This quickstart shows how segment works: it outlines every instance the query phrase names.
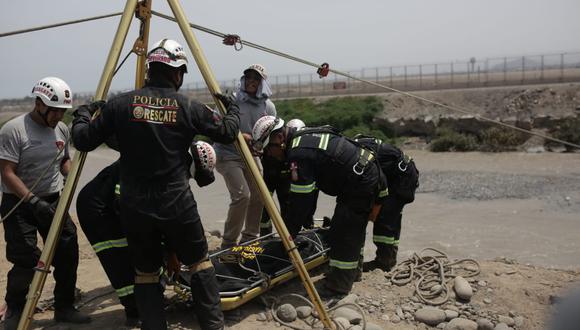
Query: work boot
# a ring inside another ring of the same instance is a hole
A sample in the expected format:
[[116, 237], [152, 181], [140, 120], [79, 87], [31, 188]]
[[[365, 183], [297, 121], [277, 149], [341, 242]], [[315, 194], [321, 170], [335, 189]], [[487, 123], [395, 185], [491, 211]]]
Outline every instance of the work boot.
[[340, 299], [348, 294], [352, 288], [354, 282], [356, 278], [358, 273], [358, 269], [350, 269], [348, 270], [338, 269], [334, 267], [330, 267], [329, 271], [328, 271], [324, 280], [322, 281], [324, 285], [321, 288], [323, 295], [331, 297]]
[[126, 319], [125, 323], [125, 327], [132, 328], [140, 328], [141, 326], [139, 316], [139, 314], [136, 308], [127, 308], [126, 306], [125, 311]]
[[22, 314], [22, 309], [14, 309], [8, 308], [4, 322], [4, 329], [7, 330], [16, 330], [18, 326], [19, 321]]
[[381, 269], [381, 270], [386, 272], [390, 271], [391, 268], [390, 268], [376, 260], [371, 260], [373, 261], [365, 262], [363, 264], [363, 272], [370, 272], [376, 269]]
[[390, 271], [396, 264], [397, 254], [398, 250], [398, 246], [392, 245], [386, 245], [382, 244], [377, 247], [375, 260], [363, 263], [363, 271], [366, 272], [371, 271], [378, 268], [386, 272]]
[[214, 268], [212, 267], [195, 272], [191, 275], [190, 284], [193, 303], [193, 309], [197, 317], [200, 326], [202, 330], [220, 330], [224, 328], [224, 316], [221, 309], [221, 302], [219, 289]]
[[72, 306], [68, 307], [64, 307], [55, 309], [54, 316], [54, 320], [57, 322], [65, 322], [70, 323], [81, 324], [90, 323], [92, 319], [86, 314], [79, 311]]
[[149, 329], [162, 330], [167, 329], [167, 325], [165, 315], [162, 287], [157, 283], [150, 283], [146, 284], [134, 284], [134, 294], [143, 329]]

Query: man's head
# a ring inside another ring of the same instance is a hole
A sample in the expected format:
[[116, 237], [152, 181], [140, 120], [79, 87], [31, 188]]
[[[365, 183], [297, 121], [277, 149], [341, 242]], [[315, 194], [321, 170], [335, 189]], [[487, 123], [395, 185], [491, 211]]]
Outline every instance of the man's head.
[[272, 116], [263, 116], [255, 124], [252, 131], [253, 145], [254, 149], [258, 152], [263, 152], [268, 155], [280, 160], [283, 160], [285, 156], [286, 142], [286, 132], [283, 119]]
[[257, 64], [251, 64], [244, 72], [244, 91], [249, 94], [254, 95], [257, 93], [260, 84], [263, 80], [267, 79], [267, 75], [264, 66]]
[[183, 47], [176, 41], [169, 39], [162, 39], [153, 45], [149, 53], [148, 53], [146, 62], [148, 70], [148, 79], [153, 81], [158, 80], [166, 80], [171, 82], [175, 87], [177, 91], [183, 83], [183, 76], [187, 71], [187, 58]]
[[60, 120], [62, 119], [66, 110], [72, 108], [72, 93], [68, 84], [61, 79], [56, 77], [47, 77], [38, 81], [33, 88], [31, 94], [36, 97], [35, 102], [35, 106], [33, 112], [37, 114], [43, 123], [48, 127], [55, 128]]

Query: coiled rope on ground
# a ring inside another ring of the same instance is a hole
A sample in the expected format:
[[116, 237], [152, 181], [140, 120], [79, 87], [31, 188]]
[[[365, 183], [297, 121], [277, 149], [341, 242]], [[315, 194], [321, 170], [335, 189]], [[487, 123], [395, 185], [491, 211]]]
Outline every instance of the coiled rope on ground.
[[480, 265], [476, 260], [468, 258], [450, 261], [447, 255], [443, 252], [434, 248], [425, 248], [418, 253], [415, 253], [406, 260], [399, 263], [389, 272], [390, 281], [394, 284], [400, 286], [406, 285], [414, 281], [415, 292], [421, 301], [427, 304], [436, 306], [445, 304], [450, 298], [451, 282], [456, 276], [468, 277], [472, 277], [480, 274]]

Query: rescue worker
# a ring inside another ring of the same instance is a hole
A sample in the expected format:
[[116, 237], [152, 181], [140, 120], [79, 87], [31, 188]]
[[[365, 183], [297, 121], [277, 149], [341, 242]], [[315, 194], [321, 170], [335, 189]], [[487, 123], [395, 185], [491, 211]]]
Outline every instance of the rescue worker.
[[[134, 295], [134, 267], [130, 259], [125, 229], [121, 223], [119, 211], [120, 188], [119, 181], [120, 161], [117, 161], [105, 168], [92, 180], [81, 189], [77, 198], [77, 212], [80, 225], [98, 257], [109, 280], [125, 310], [126, 320], [126, 327], [138, 327], [139, 316]], [[190, 170], [191, 177], [195, 178], [198, 185], [202, 187], [214, 181], [213, 169], [215, 165], [215, 152], [209, 143], [198, 141], [190, 148], [193, 160]]]
[[[269, 155], [262, 155], [263, 177], [271, 195], [275, 192], [279, 203], [281, 215], [285, 213], [288, 195], [290, 188], [290, 179], [288, 165], [286, 162], [281, 162]], [[272, 233], [272, 222], [266, 209], [264, 207], [260, 224], [260, 235], [263, 236]], [[289, 121], [286, 126], [298, 129], [305, 127], [305, 123], [301, 120], [296, 118]]]
[[373, 224], [373, 241], [377, 249], [375, 259], [363, 264], [363, 271], [367, 272], [378, 268], [384, 271], [389, 271], [397, 264], [397, 255], [401, 230], [403, 209], [405, 205], [414, 201], [415, 192], [419, 185], [419, 172], [416, 167], [414, 161], [399, 149], [376, 138], [372, 137], [359, 136], [354, 139], [375, 153], [380, 166], [387, 179], [389, 194], [385, 198], [378, 216]]
[[364, 244], [367, 223], [374, 203], [379, 196], [386, 193], [386, 184], [372, 153], [327, 127], [305, 129], [300, 131], [286, 126], [281, 118], [267, 116], [259, 119], [253, 129], [254, 145], [258, 150], [264, 149], [264, 153], [289, 164], [291, 181], [287, 207], [283, 217], [291, 235], [295, 237], [303, 225], [307, 222], [316, 197], [316, 188], [331, 196], [336, 196], [337, 202], [329, 231], [329, 268], [323, 286], [318, 291], [323, 298], [345, 295], [349, 293], [355, 280], [359, 274], [359, 266], [360, 252]]
[[[51, 225], [64, 178], [68, 173], [70, 166], [68, 142], [70, 133], [67, 126], [61, 121], [66, 110], [72, 108], [72, 93], [70, 88], [61, 78], [47, 77], [38, 81], [33, 88], [34, 110], [9, 121], [0, 129], [0, 168], [3, 194], [0, 209], [4, 226], [6, 245], [6, 258], [14, 265], [7, 274], [6, 300], [8, 308], [8, 313], [4, 325], [4, 329], [16, 329], [26, 301], [26, 296], [41, 254], [37, 244], [37, 231], [45, 240]], [[54, 289], [55, 307], [54, 319], [59, 322], [89, 323], [91, 318], [79, 312], [73, 307], [79, 255], [76, 228], [67, 214], [57, 243], [53, 262], [56, 285]]]
[[[112, 135], [118, 141], [120, 153], [120, 213], [135, 271], [134, 293], [142, 325], [145, 329], [167, 329], [162, 294], [159, 283], [160, 269], [163, 263], [162, 237], [170, 250], [175, 252], [179, 261], [190, 269], [194, 311], [202, 329], [222, 329], [224, 325], [215, 271], [208, 257], [208, 249], [204, 231], [188, 181], [189, 177], [188, 150], [196, 134], [202, 134], [220, 143], [232, 143], [238, 134], [239, 112], [237, 105], [230, 99], [221, 95], [217, 96], [229, 110], [223, 118], [210, 108], [179, 93], [187, 67], [187, 60], [183, 47], [174, 40], [163, 39], [152, 46], [147, 58], [148, 78], [144, 87], [115, 97], [103, 105], [95, 104], [80, 107], [75, 113], [72, 138], [77, 149], [87, 152], [93, 150]], [[91, 121], [91, 114], [101, 107], [100, 115]]]
[[[263, 206], [259, 190], [250, 171], [235, 146], [230, 144], [223, 144], [219, 143], [214, 144], [218, 158], [217, 170], [224, 178], [231, 199], [225, 223], [221, 248], [226, 249], [234, 246], [241, 242], [252, 240], [258, 237], [260, 233], [260, 222]], [[248, 144], [252, 139], [251, 134], [253, 126], [259, 118], [268, 115], [276, 116], [276, 109], [274, 104], [270, 99], [272, 93], [267, 80], [266, 68], [259, 64], [253, 64], [243, 71], [243, 75], [240, 79], [240, 89], [236, 95], [237, 103], [240, 109], [240, 130]], [[256, 165], [262, 170], [259, 158], [255, 157]]]

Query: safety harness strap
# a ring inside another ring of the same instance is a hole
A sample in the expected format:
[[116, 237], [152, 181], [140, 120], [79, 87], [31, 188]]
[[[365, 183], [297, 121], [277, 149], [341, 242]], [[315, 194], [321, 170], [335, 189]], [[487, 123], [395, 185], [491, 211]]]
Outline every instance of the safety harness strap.
[[208, 269], [213, 268], [213, 265], [209, 259], [206, 259], [206, 260], [199, 263], [194, 264], [190, 266], [189, 267], [190, 272], [195, 273], [204, 270]]
[[160, 271], [155, 272], [151, 273], [142, 272], [138, 270], [134, 270], [136, 271], [135, 280], [135, 284], [154, 284], [159, 283], [159, 279]]

